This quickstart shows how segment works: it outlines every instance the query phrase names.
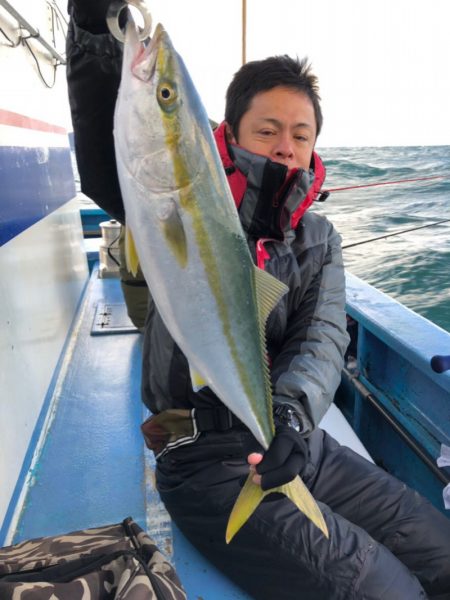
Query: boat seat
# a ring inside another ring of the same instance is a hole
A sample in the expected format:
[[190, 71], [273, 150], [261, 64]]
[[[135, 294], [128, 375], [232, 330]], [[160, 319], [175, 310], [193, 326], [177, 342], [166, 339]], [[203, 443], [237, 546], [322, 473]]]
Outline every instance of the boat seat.
[[333, 403], [328, 410], [320, 422], [319, 426], [326, 431], [341, 444], [350, 448], [371, 462], [374, 462], [371, 456], [358, 437], [338, 407]]
[[[141, 355], [141, 336], [127, 319], [119, 280], [114, 278], [99, 278], [97, 265], [93, 270], [71, 337], [67, 344], [40, 446], [22, 494], [23, 502], [16, 510], [7, 543], [14, 543], [36, 537], [61, 533], [118, 522], [131, 515], [149, 533], [175, 566], [189, 598], [201, 598], [205, 600], [245, 600], [249, 598], [196, 551], [173, 524], [159, 499], [152, 475], [154, 460], [152, 453], [145, 449], [139, 426], [147, 416], [140, 399]], [[370, 458], [338, 408], [333, 405], [323, 419], [322, 426], [341, 442]]]

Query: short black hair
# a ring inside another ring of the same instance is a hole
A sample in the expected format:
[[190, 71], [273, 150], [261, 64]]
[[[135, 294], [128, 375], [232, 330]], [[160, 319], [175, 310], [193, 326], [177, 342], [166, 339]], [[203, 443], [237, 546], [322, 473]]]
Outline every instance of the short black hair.
[[267, 91], [279, 86], [288, 88], [305, 93], [311, 101], [314, 109], [316, 124], [316, 137], [320, 133], [323, 121], [317, 77], [311, 72], [311, 68], [307, 58], [301, 60], [292, 58], [287, 55], [269, 57], [263, 60], [247, 62], [235, 74], [226, 92], [225, 120], [231, 128], [233, 135], [237, 140], [240, 121], [249, 108], [254, 96], [261, 92]]

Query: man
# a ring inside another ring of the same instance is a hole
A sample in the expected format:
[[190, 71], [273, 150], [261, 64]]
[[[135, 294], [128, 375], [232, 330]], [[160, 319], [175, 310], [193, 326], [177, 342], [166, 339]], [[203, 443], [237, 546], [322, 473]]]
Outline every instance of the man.
[[[248, 243], [257, 264], [289, 285], [289, 292], [271, 313], [266, 330], [274, 394], [275, 438], [268, 451], [262, 455], [249, 431], [221, 403], [210, 390], [192, 391], [187, 361], [170, 336], [154, 306], [149, 311], [144, 331], [142, 393], [144, 401], [154, 415], [146, 428], [148, 440], [158, 456], [156, 477], [160, 494], [175, 523], [201, 552], [257, 599], [417, 599], [432, 596], [450, 597], [450, 522], [419, 495], [334, 440], [316, 426], [334, 398], [348, 341], [344, 308], [345, 286], [339, 235], [325, 218], [306, 211], [320, 188], [324, 171], [314, 148], [323, 123], [316, 80], [306, 63], [285, 57], [274, 57], [245, 65], [236, 74], [227, 91], [225, 120], [214, 133]], [[80, 1], [74, 2], [68, 45], [68, 81], [80, 173], [85, 192], [114, 216], [124, 218], [113, 153], [112, 116], [120, 75], [121, 47], [107, 34], [100, 2], [94, 7]], [[229, 513], [250, 467], [254, 472], [254, 480], [267, 489], [288, 481], [298, 472], [322, 508], [330, 535], [329, 540], [284, 497], [269, 495], [229, 545], [225, 545], [225, 531]], [[186, 428], [194, 417], [201, 435], [182, 441], [175, 428], [170, 444], [158, 437], [163, 419], [175, 409], [184, 418]]]

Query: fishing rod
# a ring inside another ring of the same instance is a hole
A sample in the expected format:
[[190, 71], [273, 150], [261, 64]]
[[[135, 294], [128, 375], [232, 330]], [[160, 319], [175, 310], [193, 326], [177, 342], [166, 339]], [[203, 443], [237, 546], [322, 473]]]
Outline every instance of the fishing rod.
[[377, 240], [384, 239], [395, 236], [425, 228], [435, 226], [440, 224], [449, 222], [450, 219], [445, 219], [443, 220], [437, 221], [429, 224], [403, 230], [379, 236], [358, 242], [353, 243], [342, 246], [342, 249], [347, 249], [375, 241]]
[[365, 400], [371, 403], [372, 406], [383, 416], [385, 420], [401, 438], [427, 466], [433, 474], [445, 485], [450, 484], [450, 475], [437, 466], [434, 459], [430, 456], [428, 452], [395, 417], [385, 408], [380, 400], [374, 395], [370, 391], [356, 375], [350, 372], [347, 368], [343, 368], [342, 372], [343, 378], [351, 384], [361, 396]]
[[[344, 191], [354, 189], [400, 184], [421, 181], [426, 181], [447, 178], [443, 175], [437, 175], [425, 177], [404, 179], [384, 182], [378, 182], [366, 184], [348, 186], [342, 187], [332, 188], [322, 191], [318, 200], [321, 201], [326, 200], [331, 192]], [[450, 221], [450, 219], [445, 219], [429, 224], [407, 229], [360, 241], [342, 246], [342, 249], [347, 249], [382, 239], [384, 239], [425, 228], [435, 226]]]

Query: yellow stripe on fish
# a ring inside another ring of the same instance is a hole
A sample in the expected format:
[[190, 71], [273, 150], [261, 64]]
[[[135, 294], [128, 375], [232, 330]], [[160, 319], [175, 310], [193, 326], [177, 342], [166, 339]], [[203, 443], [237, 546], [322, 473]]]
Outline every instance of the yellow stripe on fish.
[[[204, 264], [210, 288], [216, 300], [218, 312], [234, 363], [238, 371], [243, 388], [251, 402], [254, 397], [254, 393], [243, 358], [232, 335], [232, 329], [229, 314], [230, 309], [224, 301], [220, 269], [213, 252], [208, 232], [204, 225], [204, 219], [190, 182], [189, 170], [179, 148], [180, 132], [180, 125], [177, 115], [178, 93], [176, 85], [173, 81], [175, 71], [171, 59], [167, 54], [163, 45], [160, 46], [157, 59], [157, 68], [164, 74], [158, 86], [157, 97], [161, 112], [166, 138], [166, 143], [171, 153], [175, 180], [181, 207], [191, 215], [194, 233]], [[254, 280], [256, 284], [254, 291], [258, 305], [267, 307], [262, 313], [265, 318], [259, 320], [259, 326], [261, 342], [261, 351], [265, 368], [264, 374], [266, 394], [266, 400], [269, 404], [271, 414], [271, 381], [266, 357], [265, 338], [265, 324], [268, 315], [279, 300], [287, 292], [287, 287], [276, 279], [256, 267]], [[165, 227], [164, 234], [180, 266], [184, 267], [187, 263], [179, 261], [181, 256], [188, 258], [188, 250], [185, 246], [186, 240], [182, 219], [175, 205], [173, 212], [177, 214], [176, 221], [179, 233], [170, 235]], [[273, 437], [274, 427], [272, 420], [269, 434]], [[265, 285], [257, 285], [258, 278], [263, 278]], [[253, 406], [256, 412], [257, 408], [256, 402]], [[171, 219], [175, 224], [175, 218]]]

